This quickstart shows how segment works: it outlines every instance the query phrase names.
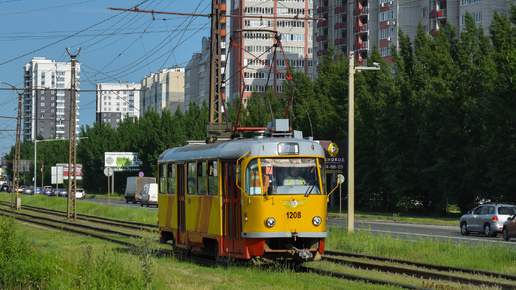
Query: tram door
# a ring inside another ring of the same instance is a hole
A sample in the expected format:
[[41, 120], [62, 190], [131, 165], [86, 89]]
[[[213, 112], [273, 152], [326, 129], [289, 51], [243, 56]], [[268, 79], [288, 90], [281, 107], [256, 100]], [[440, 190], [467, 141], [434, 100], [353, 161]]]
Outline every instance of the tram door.
[[177, 164], [177, 179], [178, 187], [177, 191], [178, 217], [178, 227], [177, 240], [177, 244], [181, 244], [186, 245], [186, 220], [185, 204], [186, 190], [185, 175], [186, 177], [185, 170], [185, 164]]
[[222, 180], [223, 190], [222, 194], [223, 202], [222, 210], [223, 232], [223, 243], [222, 248], [225, 253], [242, 253], [237, 244], [241, 238], [240, 234], [241, 232], [241, 218], [240, 195], [240, 191], [236, 185], [237, 180], [236, 177], [236, 166], [235, 162], [224, 162], [222, 165]]

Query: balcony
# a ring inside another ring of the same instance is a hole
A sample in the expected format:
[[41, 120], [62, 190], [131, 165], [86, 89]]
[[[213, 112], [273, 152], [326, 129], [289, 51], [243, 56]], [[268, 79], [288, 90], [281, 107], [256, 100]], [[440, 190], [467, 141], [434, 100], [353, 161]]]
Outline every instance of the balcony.
[[368, 13], [368, 7], [366, 6], [367, 7], [355, 8], [354, 11], [354, 16], [365, 15], [369, 14]]
[[346, 44], [346, 40], [342, 38], [337, 38], [336, 40], [335, 38], [334, 44], [335, 46], [344, 45]]
[[317, 25], [318, 28], [322, 27], [326, 27], [327, 25], [327, 21], [319, 21]]
[[321, 13], [326, 11], [326, 7], [318, 7], [317, 9], [317, 13]]
[[347, 7], [336, 7], [335, 10], [335, 12], [333, 13], [337, 14], [346, 13], [347, 11]]
[[334, 29], [336, 30], [343, 29], [347, 29], [347, 23], [337, 23], [334, 25]]
[[439, 19], [446, 19], [447, 17], [447, 10], [445, 9], [440, 10], [436, 11], [436, 17]]
[[362, 24], [355, 25], [354, 32], [356, 34], [363, 33], [367, 33], [368, 29], [368, 24], [366, 23]]
[[323, 42], [327, 41], [325, 36], [318, 36], [316, 40], [318, 41], [316, 42]]
[[361, 41], [363, 42], [358, 42], [354, 43], [353, 48], [353, 50], [357, 51], [361, 51], [363, 50], [367, 51], [368, 43], [367, 41]]

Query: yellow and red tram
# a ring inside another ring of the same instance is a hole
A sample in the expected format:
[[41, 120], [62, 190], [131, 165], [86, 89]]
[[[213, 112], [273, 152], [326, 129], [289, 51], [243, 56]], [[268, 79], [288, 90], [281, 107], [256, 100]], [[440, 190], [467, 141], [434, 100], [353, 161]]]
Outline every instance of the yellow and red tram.
[[234, 140], [217, 143], [192, 144], [170, 149], [162, 153], [158, 160], [159, 192], [158, 196], [160, 243], [173, 243], [175, 248], [184, 251], [195, 251], [204, 252], [220, 257], [228, 257], [240, 259], [283, 259], [297, 261], [317, 260], [324, 249], [324, 242], [328, 234], [326, 227], [328, 196], [326, 192], [325, 167], [325, 155], [323, 147], [316, 142], [300, 138], [263, 136], [258, 138]]

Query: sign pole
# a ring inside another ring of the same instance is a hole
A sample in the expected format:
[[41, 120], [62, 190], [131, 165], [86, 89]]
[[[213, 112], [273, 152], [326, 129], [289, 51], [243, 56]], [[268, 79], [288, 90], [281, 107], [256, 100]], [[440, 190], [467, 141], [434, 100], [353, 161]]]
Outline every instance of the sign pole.
[[110, 205], [110, 192], [112, 189], [110, 191], [110, 179], [109, 177], [113, 176], [112, 179], [112, 186], [114, 190], [114, 172], [113, 168], [107, 167], [104, 169], [104, 173], [107, 178], [108, 184], [108, 208]]

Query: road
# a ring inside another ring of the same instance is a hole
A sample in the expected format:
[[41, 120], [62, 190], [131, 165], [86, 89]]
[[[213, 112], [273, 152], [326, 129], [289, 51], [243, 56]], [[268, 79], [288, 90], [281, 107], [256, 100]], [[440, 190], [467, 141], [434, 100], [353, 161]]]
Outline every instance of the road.
[[[375, 221], [355, 220], [355, 231], [369, 230], [374, 234], [387, 234], [409, 240], [415, 240], [421, 237], [425, 239], [434, 239], [443, 241], [448, 240], [459, 243], [465, 242], [476, 243], [484, 242], [489, 243], [506, 243], [499, 234], [497, 237], [486, 237], [481, 234], [472, 233], [468, 236], [462, 236], [458, 224], [456, 226], [444, 225], [436, 225], [409, 223], [404, 223], [384, 221]], [[338, 227], [347, 228], [347, 221], [344, 219], [330, 219], [328, 222], [329, 225]]]
[[[477, 243], [485, 242], [490, 243], [506, 243], [499, 234], [496, 238], [485, 237], [481, 234], [472, 233], [468, 236], [461, 235], [459, 226], [441, 225], [418, 224], [412, 223], [403, 223], [391, 221], [377, 221], [355, 220], [355, 231], [360, 231], [369, 230], [374, 234], [390, 234], [396, 237], [400, 237], [407, 240], [415, 240], [421, 237], [425, 239], [434, 239], [443, 241], [450, 240], [453, 242], [462, 243], [464, 242]], [[141, 207], [139, 203], [135, 204], [125, 202], [118, 197], [110, 200], [110, 205], [132, 207], [146, 209], [148, 207]], [[336, 219], [332, 218], [328, 220], [328, 225], [338, 227], [347, 228], [347, 221], [344, 219]], [[108, 203], [108, 199], [89, 199], [87, 200], [104, 204]], [[156, 211], [158, 207], [152, 206], [147, 209]], [[516, 245], [516, 243], [513, 242], [508, 245]]]

